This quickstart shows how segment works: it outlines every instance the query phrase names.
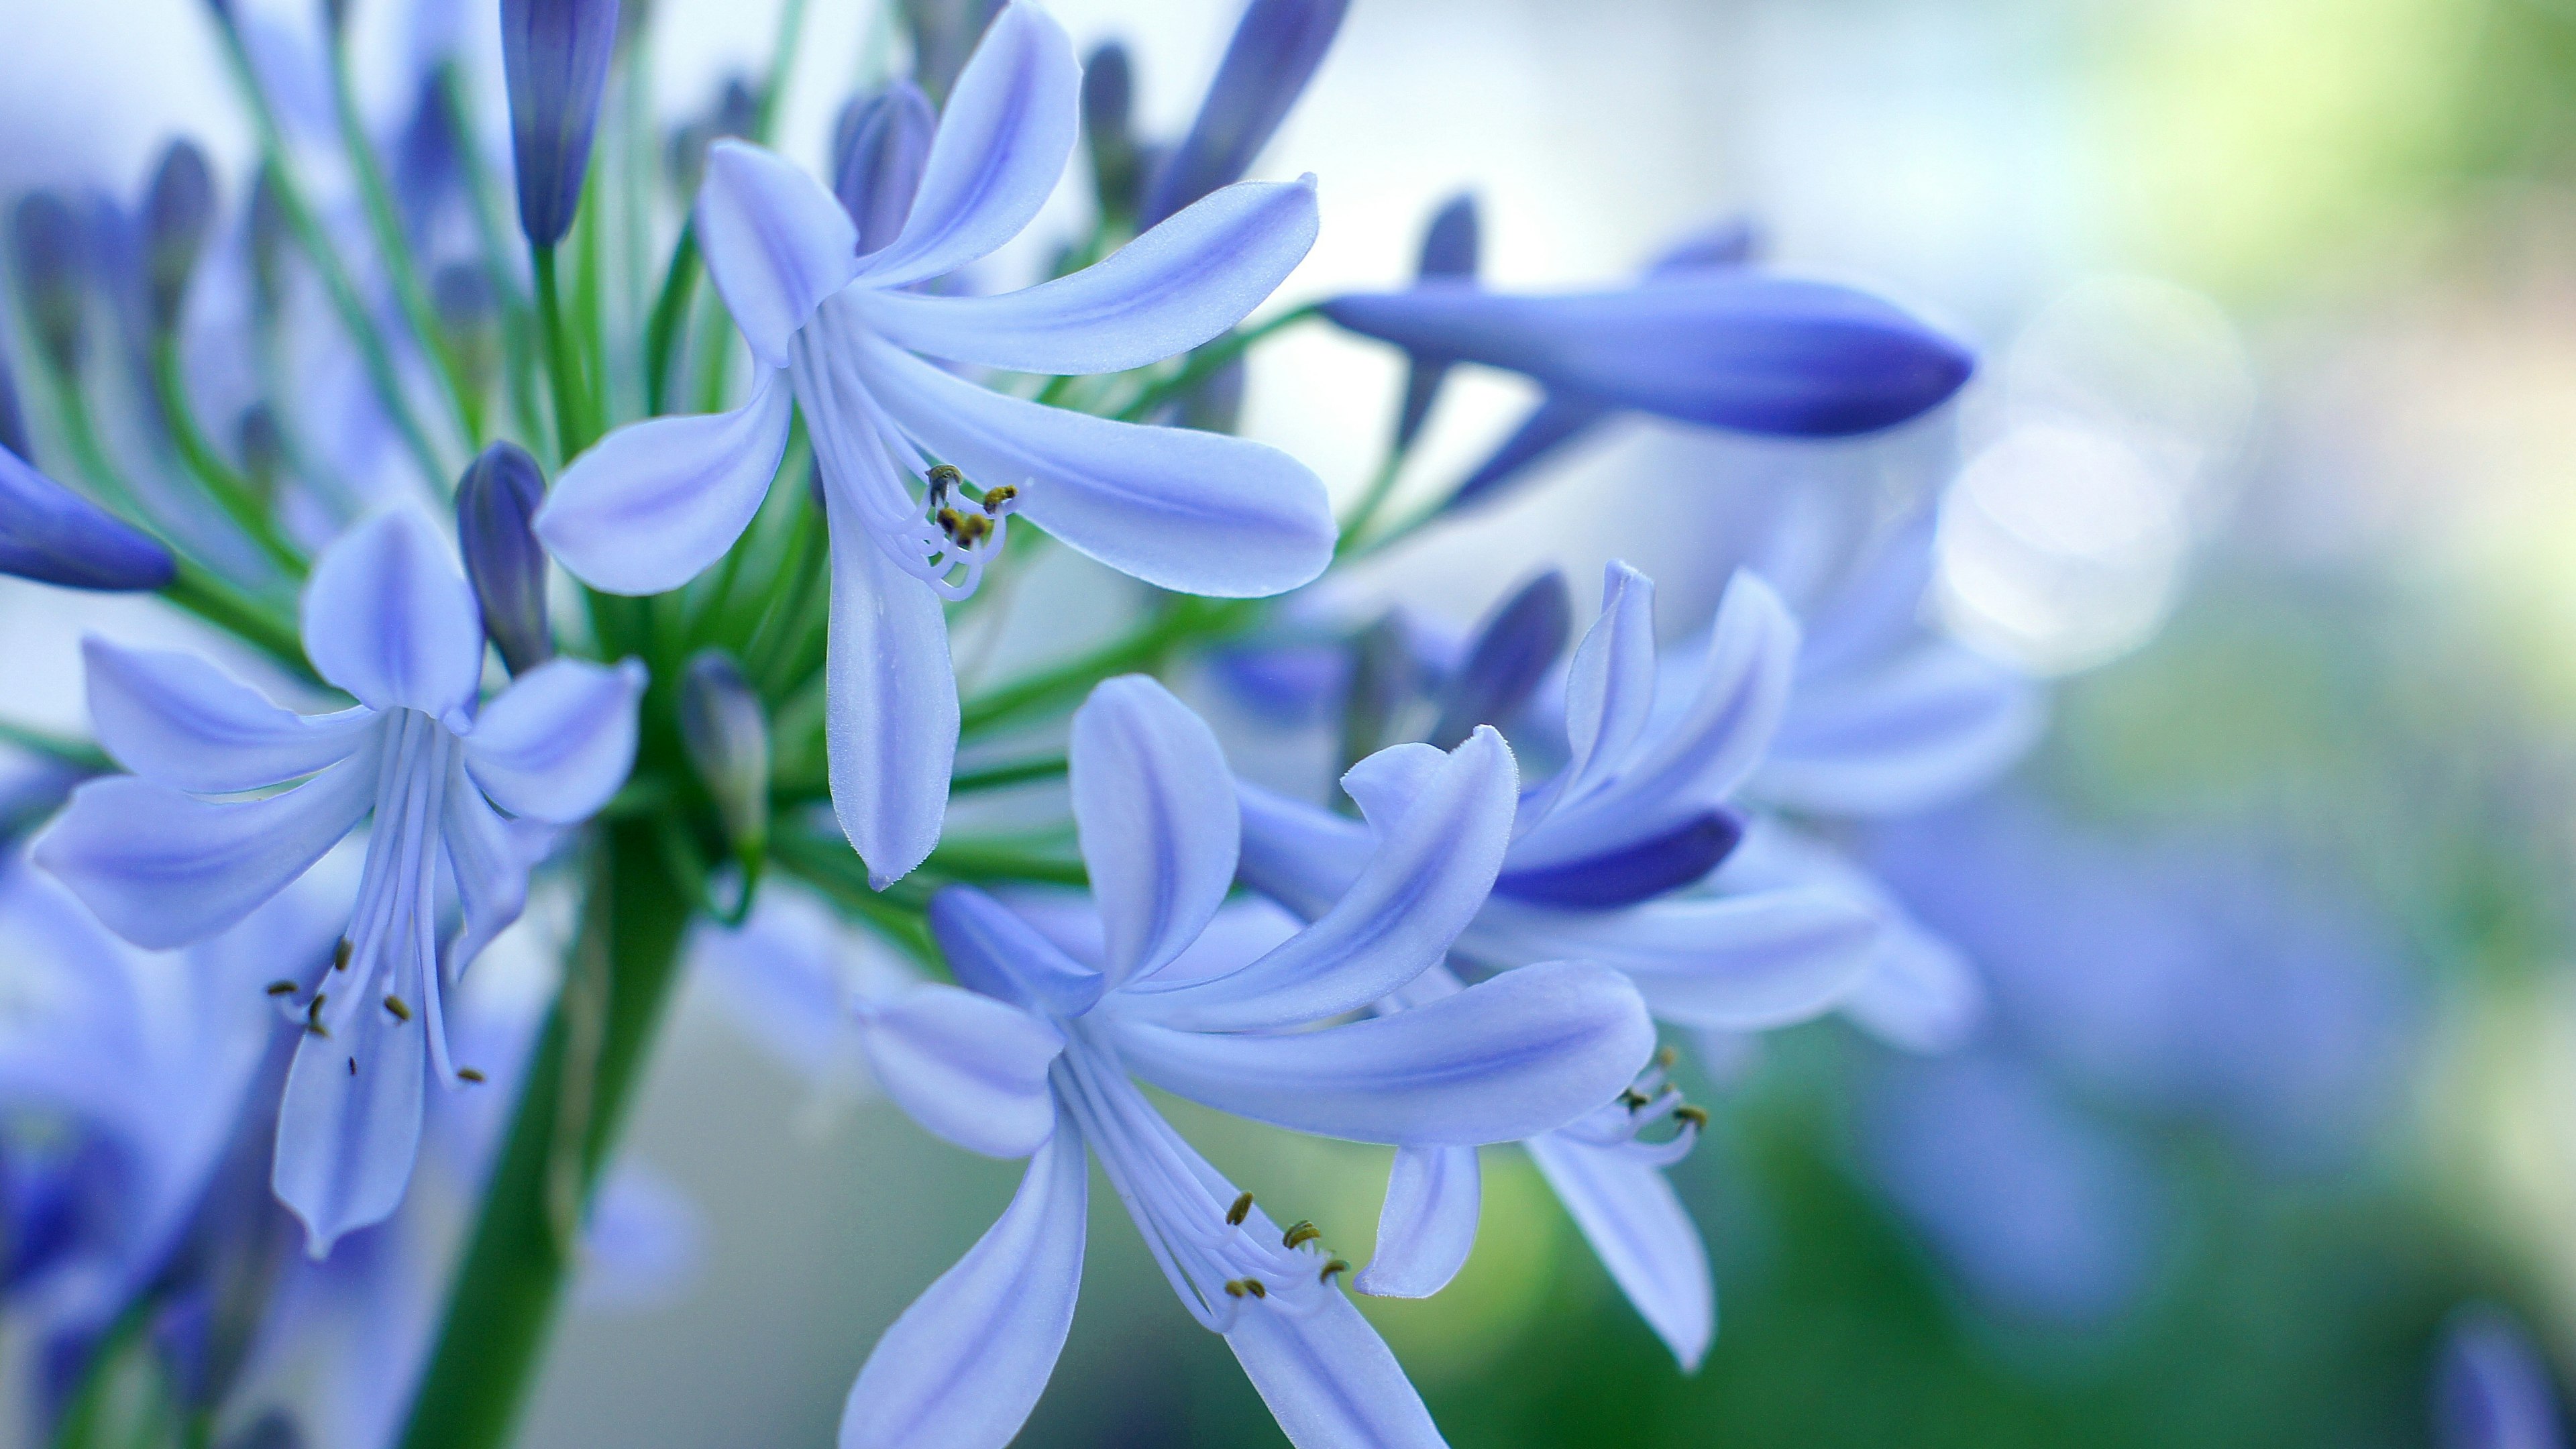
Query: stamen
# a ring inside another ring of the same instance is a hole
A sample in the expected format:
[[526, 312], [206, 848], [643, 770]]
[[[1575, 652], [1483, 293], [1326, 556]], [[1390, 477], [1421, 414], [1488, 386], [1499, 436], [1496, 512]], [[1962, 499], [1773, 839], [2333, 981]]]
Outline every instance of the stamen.
[[321, 1023], [320, 1014], [327, 1000], [327, 993], [317, 991], [308, 1004], [306, 1014], [306, 1028], [311, 1034], [327, 1038], [330, 1034], [326, 1027]]
[[1231, 1297], [1240, 1299], [1246, 1295], [1247, 1290], [1244, 1280], [1227, 1280], [1223, 1285], [1223, 1291]]
[[999, 516], [1019, 496], [1016, 485], [998, 485], [986, 491], [982, 501], [983, 512], [989, 517]]
[[353, 956], [353, 943], [348, 937], [344, 936], [337, 941], [333, 951], [332, 966], [333, 971], [344, 971], [348, 966]]
[[348, 1073], [353, 1079], [357, 1074], [357, 1064], [353, 1056], [348, 1059]]
[[1617, 1100], [1632, 1113], [1648, 1105], [1651, 1099], [1631, 1088], [1622, 1090]]
[[952, 490], [962, 487], [964, 478], [961, 470], [950, 464], [939, 464], [930, 468], [925, 475], [929, 496], [928, 501], [934, 510], [940, 509]]
[[1229, 1226], [1240, 1226], [1247, 1218], [1254, 1202], [1254, 1194], [1249, 1191], [1241, 1193], [1231, 1206], [1226, 1214], [1226, 1220]]
[[291, 996], [299, 989], [294, 982], [287, 980], [279, 980], [271, 983], [265, 988], [265, 993], [271, 997]]
[[1662, 1069], [1669, 1069], [1677, 1062], [1678, 1056], [1677, 1049], [1669, 1045], [1664, 1045], [1658, 1051], [1654, 1059], [1655, 1066]]
[[1259, 1278], [1248, 1278], [1241, 1281], [1245, 1289], [1254, 1299], [1264, 1299], [1267, 1295], [1266, 1287]]
[[1319, 1240], [1322, 1236], [1320, 1230], [1309, 1220], [1300, 1220], [1285, 1231], [1282, 1241], [1284, 1247], [1293, 1249], [1307, 1242]]
[[1709, 1113], [1704, 1109], [1695, 1105], [1685, 1104], [1673, 1108], [1672, 1115], [1675, 1119], [1682, 1122], [1695, 1129], [1704, 1129], [1709, 1121]]
[[457, 1070], [456, 1074], [458, 1078], [466, 1082], [480, 1084], [487, 1080], [485, 1074], [477, 1068], [465, 1067]]
[[1326, 1262], [1318, 1273], [1318, 1284], [1328, 1284], [1336, 1273], [1348, 1273], [1352, 1266], [1345, 1260], [1335, 1257]]
[[399, 996], [388, 994], [383, 999], [384, 1008], [400, 1021], [406, 1023], [412, 1021], [412, 1013], [410, 1008]]

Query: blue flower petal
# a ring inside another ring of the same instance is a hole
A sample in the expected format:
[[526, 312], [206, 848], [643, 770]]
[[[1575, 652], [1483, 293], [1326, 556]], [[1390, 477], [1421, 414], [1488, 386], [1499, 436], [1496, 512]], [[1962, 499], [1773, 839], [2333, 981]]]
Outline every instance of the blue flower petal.
[[1617, 410], [1589, 399], [1549, 395], [1533, 408], [1511, 435], [1452, 491], [1443, 508], [1454, 509], [1497, 496], [1505, 485], [1519, 479], [1548, 456], [1615, 414]]
[[770, 370], [743, 407], [727, 413], [653, 418], [617, 429], [575, 460], [558, 479], [533, 524], [538, 535], [566, 568], [592, 587], [618, 594], [645, 595], [680, 587], [722, 556], [756, 514], [779, 467], [790, 433], [794, 398], [778, 371]]
[[1360, 1292], [1374, 1296], [1424, 1299], [1447, 1285], [1465, 1263], [1473, 1247], [1481, 1206], [1481, 1176], [1476, 1148], [1471, 1146], [1399, 1147], [1393, 1161], [1378, 1228], [1375, 1254], [1352, 1284]]
[[1131, 674], [1100, 683], [1073, 718], [1069, 748], [1071, 801], [1082, 853], [1103, 923], [1108, 984], [1157, 972], [1200, 937], [1233, 884], [1240, 834], [1237, 803], [1224, 753], [1206, 724], [1156, 681]]
[[928, 910], [929, 923], [958, 981], [969, 989], [1052, 1016], [1079, 1016], [1098, 1000], [1105, 984], [1098, 972], [1072, 958], [1037, 928], [978, 888], [963, 885], [945, 888], [932, 897]]
[[1445, 1442], [1404, 1372], [1374, 1328], [1341, 1293], [1327, 1291], [1310, 1312], [1292, 1313], [1264, 1303], [1242, 1312], [1225, 1336], [1243, 1369], [1295, 1449], [1343, 1449], [1353, 1445], [1375, 1449], [1445, 1449]]
[[257, 789], [314, 773], [371, 744], [380, 715], [364, 707], [311, 718], [286, 710], [199, 656], [175, 652], [128, 649], [91, 636], [82, 642], [91, 725], [103, 747], [128, 769], [165, 785], [198, 793], [221, 794]]
[[427, 1079], [426, 1018], [403, 1020], [365, 1003], [328, 1036], [308, 1031], [298, 1045], [280, 1110], [272, 1184], [278, 1196], [305, 1223], [309, 1256], [323, 1259], [341, 1235], [389, 1218], [402, 1201], [417, 1155]]
[[1615, 911], [1564, 911], [1496, 897], [1457, 942], [1460, 955], [1498, 967], [1534, 960], [1578, 958], [1616, 967], [1633, 980], [1658, 1018], [1687, 1025], [1745, 1030], [1772, 1028], [1812, 1018], [1839, 1003], [1864, 979], [1875, 959], [1881, 918], [1840, 892], [1804, 887], [1736, 896], [1661, 899]]
[[696, 238], [710, 275], [754, 356], [770, 370], [786, 367], [788, 341], [824, 299], [843, 288], [858, 272], [856, 227], [833, 194], [814, 178], [772, 151], [740, 140], [718, 140], [708, 151], [705, 180], [694, 211]]
[[1158, 169], [1147, 192], [1139, 220], [1148, 227], [1244, 175], [1303, 92], [1338, 34], [1349, 0], [1252, 0], [1245, 10], [1191, 128]]
[[318, 556], [302, 598], [302, 634], [307, 655], [320, 675], [374, 709], [407, 707], [442, 718], [470, 704], [479, 688], [485, 645], [478, 604], [446, 539], [424, 515], [406, 506], [383, 511], [351, 529]]
[[1043, 1019], [995, 997], [938, 983], [924, 983], [884, 1001], [860, 1003], [858, 1036], [872, 1074], [889, 1097], [926, 1130], [958, 1146], [993, 1157], [1024, 1158], [1045, 1144], [1055, 1116], [1047, 1069], [1064, 1048], [1063, 1036]]
[[1710, 1269], [1699, 1231], [1661, 1171], [1613, 1149], [1550, 1133], [1531, 1139], [1524, 1145], [1602, 1263], [1637, 1310], [1666, 1342], [1685, 1373], [1696, 1371], [1715, 1328], [1715, 1295]]
[[1946, 639], [1926, 638], [1919, 646], [1872, 669], [1818, 679], [1803, 676], [1768, 755], [1750, 788], [1767, 801], [1813, 813], [1880, 817], [1914, 814], [1965, 796], [1990, 783], [2025, 754], [2046, 726], [2045, 694], [2031, 678]]
[[557, 824], [574, 824], [594, 814], [624, 784], [633, 764], [637, 733], [637, 706], [648, 680], [643, 664], [631, 659], [613, 667], [565, 657], [545, 664], [521, 676], [485, 708], [462, 743], [466, 767], [476, 784], [496, 803], [516, 815]]
[[1489, 724], [1502, 729], [1517, 717], [1564, 649], [1571, 630], [1571, 598], [1561, 573], [1551, 570], [1528, 583], [1492, 612], [1468, 647], [1464, 661], [1441, 689], [1441, 711], [1427, 742], [1444, 750], [1465, 739], [1476, 725]]
[[1667, 830], [1590, 856], [1528, 869], [1507, 869], [1496, 879], [1495, 892], [1521, 901], [1576, 910], [1617, 908], [1646, 901], [1702, 879], [1728, 856], [1744, 836], [1743, 818], [1725, 810], [1711, 810], [1689, 817]]
[[175, 577], [176, 562], [165, 548], [35, 469], [6, 447], [0, 445], [0, 572], [67, 587], [112, 591], [160, 589]]
[[937, 844], [945, 819], [960, 716], [942, 603], [925, 583], [902, 570], [875, 542], [840, 486], [827, 487], [832, 581], [827, 664], [827, 753], [830, 791], [839, 822], [879, 890], [918, 867]]

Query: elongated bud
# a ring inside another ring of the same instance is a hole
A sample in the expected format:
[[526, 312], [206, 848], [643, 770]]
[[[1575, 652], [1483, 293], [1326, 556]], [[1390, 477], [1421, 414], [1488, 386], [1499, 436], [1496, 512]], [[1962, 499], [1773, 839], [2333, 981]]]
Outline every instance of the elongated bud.
[[1251, 0], [1189, 133], [1160, 169], [1138, 221], [1147, 228], [1217, 189], [1242, 178], [1306, 87], [1338, 32], [1349, 0]]
[[548, 248], [562, 240], [574, 218], [587, 169], [597, 115], [617, 32], [618, 0], [501, 0], [504, 65], [512, 124], [519, 207], [523, 232], [532, 244]]
[[47, 364], [64, 377], [78, 372], [84, 349], [84, 312], [81, 226], [66, 203], [52, 192], [36, 192], [23, 199], [16, 208], [12, 229], [13, 258], [23, 312]]
[[[1423, 282], [1456, 282], [1472, 280], [1478, 271], [1481, 246], [1481, 229], [1478, 209], [1473, 194], [1463, 194], [1446, 203], [1427, 226], [1418, 261], [1417, 280]], [[1405, 398], [1395, 433], [1395, 447], [1400, 450], [1410, 447], [1425, 422], [1452, 365], [1446, 357], [1418, 351], [1410, 354]]]
[[4, 353], [0, 355], [0, 448], [5, 448], [22, 460], [33, 460], [33, 450], [13, 375], [7, 365]]
[[176, 575], [175, 561], [165, 548], [43, 474], [14, 453], [0, 453], [0, 572], [67, 587], [106, 591], [148, 591], [165, 587]]
[[900, 0], [900, 9], [914, 53], [913, 81], [935, 102], [943, 106], [950, 89], [993, 17], [1000, 12], [1004, 0]]
[[1129, 52], [1123, 44], [1113, 40], [1096, 47], [1084, 66], [1081, 94], [1082, 125], [1093, 172], [1097, 200], [1104, 217], [1132, 220], [1142, 202], [1142, 169], [1138, 145], [1132, 130], [1133, 71]]
[[732, 847], [747, 861], [756, 861], [765, 850], [768, 816], [770, 749], [765, 711], [759, 697], [732, 658], [721, 650], [707, 649], [692, 657], [683, 674], [678, 713], [684, 744], [693, 765], [717, 805]]
[[714, 141], [727, 137], [750, 138], [757, 122], [758, 99], [747, 80], [739, 75], [727, 78], [713, 111], [678, 128], [671, 137], [668, 164], [674, 188], [681, 196], [694, 198], [703, 179], [707, 153]]
[[492, 444], [467, 469], [457, 488], [456, 503], [463, 560], [481, 609], [486, 631], [513, 675], [522, 674], [553, 657], [546, 602], [547, 557], [530, 524], [544, 498], [544, 480], [538, 463], [519, 446], [505, 441]]
[[213, 176], [203, 152], [191, 142], [180, 139], [166, 149], [152, 179], [145, 202], [143, 224], [150, 321], [157, 335], [175, 332], [191, 278], [201, 256], [216, 205]]
[[1465, 658], [1443, 692], [1441, 712], [1428, 741], [1441, 749], [1453, 749], [1483, 723], [1503, 727], [1524, 705], [1566, 645], [1572, 622], [1571, 594], [1561, 573], [1552, 571], [1530, 582], [1494, 611], [1477, 634]]
[[852, 102], [844, 111], [835, 141], [834, 192], [858, 229], [860, 255], [876, 251], [893, 241], [907, 219], [920, 184], [936, 119], [926, 95], [909, 81], [897, 81], [875, 96]]

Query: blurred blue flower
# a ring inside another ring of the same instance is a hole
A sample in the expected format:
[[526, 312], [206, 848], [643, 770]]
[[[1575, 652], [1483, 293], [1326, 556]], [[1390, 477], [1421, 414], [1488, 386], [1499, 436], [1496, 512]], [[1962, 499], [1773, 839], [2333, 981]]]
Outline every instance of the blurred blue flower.
[[176, 561], [161, 545], [35, 469], [14, 452], [0, 448], [0, 572], [67, 587], [113, 591], [158, 590], [176, 578]]
[[2444, 1327], [2434, 1368], [2433, 1421], [2440, 1449], [2562, 1449], [2566, 1442], [2557, 1390], [2543, 1355], [2520, 1324], [2504, 1310], [2491, 1304], [2472, 1304], [2455, 1311]]
[[1243, 176], [1308, 85], [1337, 34], [1348, 7], [1348, 0], [1249, 0], [1190, 130], [1162, 161], [1145, 193], [1138, 215], [1139, 228], [1149, 228]]
[[619, 0], [501, 0], [502, 49], [510, 107], [519, 214], [523, 232], [532, 245], [551, 248], [565, 236], [578, 209], [606, 76], [618, 32]]

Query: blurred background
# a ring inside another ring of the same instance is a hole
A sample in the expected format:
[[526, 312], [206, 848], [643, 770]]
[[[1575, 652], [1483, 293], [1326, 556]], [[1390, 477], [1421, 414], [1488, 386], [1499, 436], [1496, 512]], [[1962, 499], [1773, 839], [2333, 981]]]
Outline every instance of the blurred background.
[[[1598, 436], [1514, 497], [1376, 561], [1345, 601], [1464, 626], [1528, 571], [1625, 558], [1662, 580], [1666, 627], [1687, 629], [1782, 512], [1939, 489], [1942, 620], [1968, 643], [2052, 679], [2051, 731], [1988, 797], [1842, 839], [1984, 974], [1992, 1009], [1968, 1047], [1909, 1057], [1831, 1020], [1705, 1056], [1684, 1069], [1716, 1125], [1674, 1177], [1711, 1239], [1721, 1326], [1705, 1367], [1686, 1378], [1620, 1297], [1517, 1149], [1488, 1149], [1483, 1235], [1463, 1276], [1433, 1301], [1365, 1303], [1456, 1445], [2397, 1445], [2426, 1443], [2435, 1337], [2463, 1300], [2505, 1304], [2559, 1365], [2576, 1366], [2576, 992], [2569, 914], [2576, 848], [2576, 5], [2563, 0], [1358, 0], [1331, 58], [1256, 174], [1321, 177], [1324, 237], [1283, 298], [1402, 283], [1428, 213], [1460, 189], [1482, 198], [1488, 278], [1518, 288], [1615, 281], [1691, 227], [1749, 217], [1778, 265], [1875, 286], [1975, 340], [1986, 362], [1959, 404], [1898, 434], [1838, 445], [1756, 445], [1630, 423]], [[874, 1336], [987, 1225], [1017, 1173], [936, 1145], [890, 1109], [791, 1071], [703, 981], [668, 1036], [629, 1141], [667, 1270], [648, 1292], [594, 1294], [556, 1344], [525, 1444], [824, 1444]], [[43, 181], [136, 186], [161, 142], [185, 129], [237, 166], [247, 152], [194, 0], [0, 1], [0, 192]], [[1078, 1331], [1023, 1444], [1262, 1445], [1278, 1433], [1222, 1346], [1181, 1314], [1111, 1195], [1098, 1193]], [[1246, 427], [1355, 493], [1375, 462], [1401, 380], [1391, 351], [1309, 327], [1257, 355]], [[1175, 1119], [1229, 1174], [1362, 1257], [1385, 1180], [1384, 1152], [1259, 1132], [1175, 1105]], [[1079, 42], [1128, 40], [1149, 130], [1181, 129], [1235, 17], [1206, 0], [1051, 0]], [[676, 121], [766, 59], [775, 0], [656, 0], [658, 98]], [[789, 149], [819, 158], [832, 112], [886, 41], [868, 0], [817, 4], [789, 97]], [[0, 580], [0, 626], [27, 699], [75, 701], [73, 637], [97, 606]], [[1439, 482], [1479, 459], [1531, 399], [1514, 378], [1454, 380], [1411, 481]], [[455, 23], [489, 49], [490, 4], [458, 3]]]

